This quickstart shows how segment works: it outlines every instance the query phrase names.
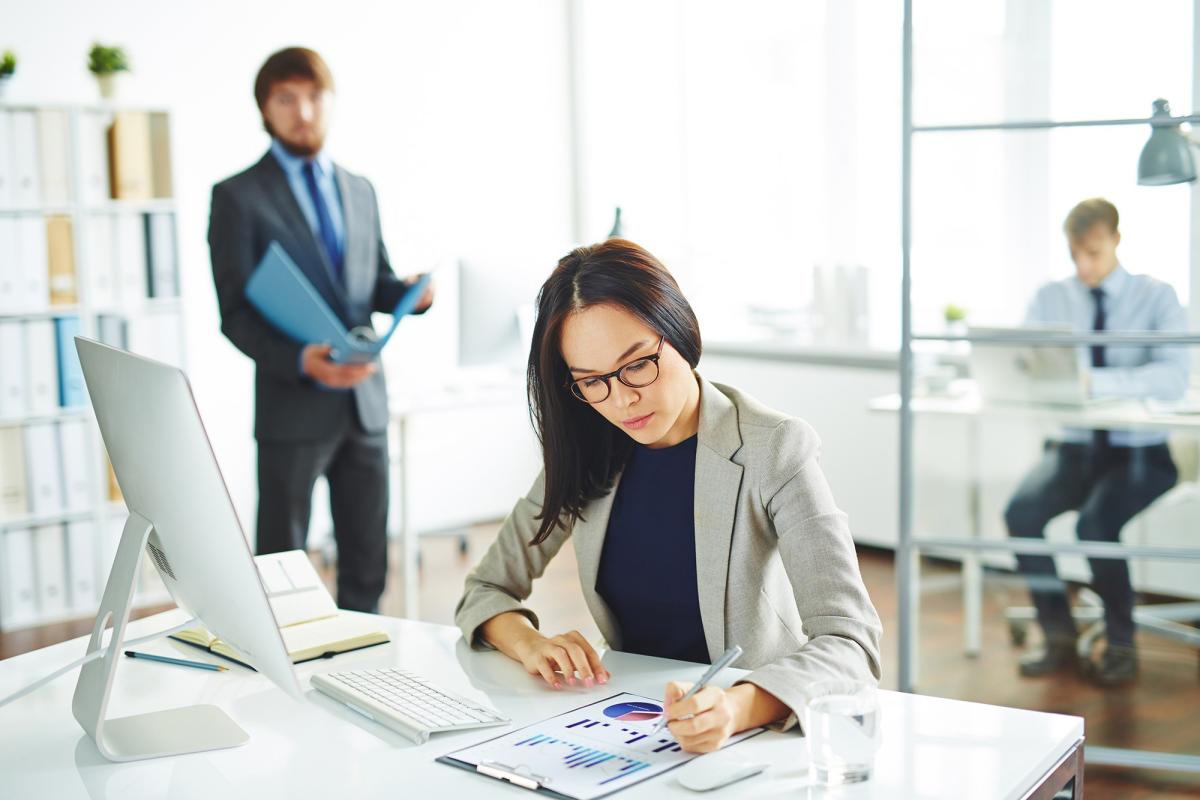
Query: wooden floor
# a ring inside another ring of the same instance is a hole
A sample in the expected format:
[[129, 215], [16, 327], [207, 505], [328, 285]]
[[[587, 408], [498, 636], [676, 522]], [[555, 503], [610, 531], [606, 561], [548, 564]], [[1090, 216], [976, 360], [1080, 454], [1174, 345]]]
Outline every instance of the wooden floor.
[[[922, 565], [919, 691], [932, 695], [1085, 716], [1088, 744], [1200, 755], [1200, 659], [1196, 652], [1153, 636], [1139, 638], [1142, 673], [1134, 686], [1104, 691], [1074, 677], [1032, 680], [1019, 678], [1015, 670], [1019, 650], [1010, 643], [1002, 612], [1006, 606], [1027, 604], [1027, 592], [1009, 575], [990, 573], [985, 583], [983, 654], [973, 659], [963, 655], [961, 586], [955, 566], [929, 560]], [[427, 537], [422, 540], [422, 580], [420, 590], [420, 619], [452, 624], [454, 607], [471, 564], [486, 549], [497, 528], [488, 525], [471, 531], [467, 556], [460, 554], [458, 537]], [[528, 604], [538, 612], [544, 631], [579, 629], [592, 641], [600, 638], [579, 592], [573, 549], [567, 544], [538, 583]], [[1200, 775], [1097, 767], [1087, 767], [1084, 792], [1087, 799], [1200, 798]], [[863, 548], [859, 553], [863, 575], [884, 624], [884, 688], [896, 688], [896, 593], [891, 552]], [[0, 634], [0, 659], [87, 633], [91, 621], [81, 621]], [[394, 574], [380, 607], [384, 614], [396, 614], [398, 593]], [[332, 579], [332, 569], [322, 569], [328, 581]]]

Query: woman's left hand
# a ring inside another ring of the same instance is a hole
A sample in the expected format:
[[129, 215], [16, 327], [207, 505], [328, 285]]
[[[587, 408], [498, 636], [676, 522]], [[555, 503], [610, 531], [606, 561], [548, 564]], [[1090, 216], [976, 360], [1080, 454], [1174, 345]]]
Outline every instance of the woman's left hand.
[[679, 700], [693, 684], [686, 682], [669, 682], [666, 688], [664, 713], [669, 721], [668, 728], [685, 751], [696, 753], [707, 753], [719, 749], [739, 728], [741, 694], [708, 685], [687, 700]]

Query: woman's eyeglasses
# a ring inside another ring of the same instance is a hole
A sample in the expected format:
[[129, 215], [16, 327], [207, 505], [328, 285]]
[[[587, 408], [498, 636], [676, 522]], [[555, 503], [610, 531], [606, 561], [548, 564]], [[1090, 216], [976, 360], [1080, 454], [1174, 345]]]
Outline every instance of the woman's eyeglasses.
[[571, 392], [577, 399], [590, 404], [597, 404], [607, 399], [611, 391], [611, 379], [615, 378], [625, 385], [632, 388], [643, 388], [653, 383], [659, 375], [659, 361], [665, 339], [664, 335], [660, 340], [655, 354], [637, 359], [608, 374], [591, 376], [568, 382]]

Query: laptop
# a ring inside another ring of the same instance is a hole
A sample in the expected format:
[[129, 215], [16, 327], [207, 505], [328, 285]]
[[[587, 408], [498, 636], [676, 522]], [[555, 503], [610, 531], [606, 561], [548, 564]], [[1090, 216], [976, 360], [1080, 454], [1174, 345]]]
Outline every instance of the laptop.
[[[975, 379], [982, 400], [989, 404], [1047, 405], [1079, 408], [1105, 402], [1107, 398], [1091, 398], [1088, 391], [1088, 352], [1085, 346], [1074, 345], [973, 342], [969, 359], [970, 374]], [[971, 327], [970, 335], [1035, 334], [1039, 333], [1058, 334], [1073, 332], [1068, 326], [1015, 327]]]

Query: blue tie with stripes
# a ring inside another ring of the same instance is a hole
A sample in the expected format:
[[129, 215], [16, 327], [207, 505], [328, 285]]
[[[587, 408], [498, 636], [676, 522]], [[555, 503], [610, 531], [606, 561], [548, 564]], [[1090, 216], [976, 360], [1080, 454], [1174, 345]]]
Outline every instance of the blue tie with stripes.
[[343, 257], [338, 245], [329, 209], [317, 185], [313, 161], [306, 161], [303, 168], [305, 183], [318, 216], [319, 237], [333, 267], [335, 276], [340, 283], [343, 277]]

